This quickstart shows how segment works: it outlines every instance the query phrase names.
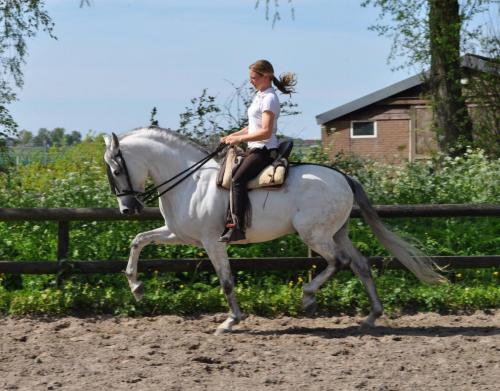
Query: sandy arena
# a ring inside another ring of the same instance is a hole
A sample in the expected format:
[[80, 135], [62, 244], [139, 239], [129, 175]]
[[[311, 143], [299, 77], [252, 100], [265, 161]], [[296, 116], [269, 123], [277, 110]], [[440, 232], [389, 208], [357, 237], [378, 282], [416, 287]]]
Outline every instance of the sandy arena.
[[51, 319], [6, 317], [0, 319], [0, 390], [141, 390], [375, 390], [379, 391], [400, 390], [498, 390], [500, 382], [500, 310], [463, 315], [442, 315], [426, 313], [392, 319], [382, 318], [372, 332], [363, 335], [358, 328], [359, 318], [346, 316], [314, 319], [284, 317], [273, 319], [250, 316], [231, 334], [217, 337], [212, 334], [218, 324], [226, 317], [222, 314], [187, 318], [172, 316], [137, 318], [102, 317], [96, 318], [63, 317]]

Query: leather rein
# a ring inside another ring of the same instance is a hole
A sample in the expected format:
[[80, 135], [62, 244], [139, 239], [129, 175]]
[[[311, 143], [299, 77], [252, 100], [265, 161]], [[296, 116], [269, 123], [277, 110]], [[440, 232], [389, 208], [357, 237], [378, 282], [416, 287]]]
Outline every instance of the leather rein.
[[[127, 196], [134, 196], [140, 199], [144, 203], [150, 202], [159, 198], [163, 195], [177, 186], [223, 150], [228, 145], [224, 144], [220, 144], [214, 151], [203, 158], [186, 169], [177, 174], [173, 177], [157, 185], [149, 185], [144, 192], [134, 191], [126, 163], [120, 149], [115, 157], [120, 159], [129, 189], [120, 191], [117, 186], [112, 175], [110, 166], [106, 163], [106, 168], [108, 179], [112, 193], [118, 197]], [[156, 193], [161, 187], [170, 183], [176, 181], [161, 192]]]

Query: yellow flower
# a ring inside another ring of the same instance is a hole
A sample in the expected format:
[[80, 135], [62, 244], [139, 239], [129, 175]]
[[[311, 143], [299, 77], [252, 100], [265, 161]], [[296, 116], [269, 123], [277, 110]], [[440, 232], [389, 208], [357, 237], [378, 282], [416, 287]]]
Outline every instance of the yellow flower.
[[456, 276], [456, 278], [460, 279], [461, 277], [462, 279], [462, 274], [461, 273], [457, 273]]
[[314, 263], [312, 266], [313, 269], [316, 269], [317, 267]]
[[290, 281], [288, 285], [290, 288], [293, 287], [293, 283], [294, 285], [293, 281]]
[[493, 276], [496, 277], [500, 276], [499, 275], [499, 273], [500, 272], [497, 271], [493, 272]]
[[184, 287], [185, 286], [181, 284], [179, 287], [181, 288], [179, 289], [183, 289]]
[[300, 275], [297, 280], [299, 282], [297, 283], [302, 283], [303, 281], [303, 279]]

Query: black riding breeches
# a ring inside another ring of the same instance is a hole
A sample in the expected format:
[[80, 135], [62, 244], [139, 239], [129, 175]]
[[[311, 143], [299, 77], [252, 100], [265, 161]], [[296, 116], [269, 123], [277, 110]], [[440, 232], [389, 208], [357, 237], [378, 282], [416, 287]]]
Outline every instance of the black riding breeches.
[[232, 193], [232, 206], [233, 212], [236, 218], [235, 222], [240, 229], [244, 230], [249, 224], [249, 204], [250, 206], [248, 195], [247, 183], [254, 178], [267, 166], [273, 162], [275, 151], [274, 149], [261, 148], [263, 149], [253, 149], [246, 152], [242, 162], [241, 162], [233, 173], [231, 189]]

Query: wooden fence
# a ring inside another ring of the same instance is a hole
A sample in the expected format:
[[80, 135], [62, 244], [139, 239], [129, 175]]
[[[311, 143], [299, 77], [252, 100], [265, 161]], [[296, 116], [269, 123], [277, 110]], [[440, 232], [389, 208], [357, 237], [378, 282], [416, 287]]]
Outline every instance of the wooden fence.
[[[122, 272], [126, 266], [126, 261], [107, 260], [103, 261], [68, 261], [70, 238], [70, 221], [163, 220], [158, 208], [146, 208], [141, 215], [130, 216], [120, 214], [117, 208], [25, 208], [12, 209], [0, 208], [0, 221], [58, 221], [58, 246], [57, 257], [59, 261], [0, 261], [0, 273], [19, 274], [46, 274], [66, 272], [75, 273], [111, 273]], [[500, 204], [440, 204], [436, 205], [383, 205], [374, 207], [381, 218], [435, 217], [500, 217]], [[326, 264], [322, 257], [309, 257], [257, 258], [239, 258], [230, 260], [233, 270], [299, 270], [315, 266], [321, 270]], [[166, 259], [162, 260], [140, 260], [140, 271], [164, 271], [175, 272], [199, 270], [213, 270], [208, 259]], [[500, 255], [485, 255], [483, 256], [443, 256], [431, 257], [440, 266], [448, 265], [454, 268], [483, 267], [500, 266]], [[396, 259], [384, 259], [380, 257], [373, 257], [369, 260], [378, 268], [402, 268]], [[356, 218], [361, 216], [360, 211], [354, 208], [350, 216]]]

